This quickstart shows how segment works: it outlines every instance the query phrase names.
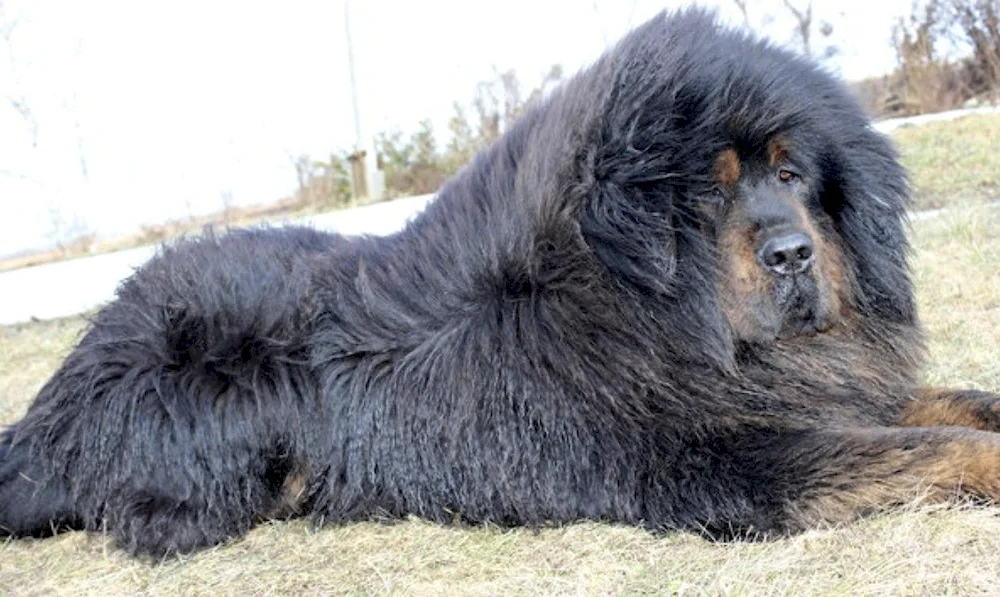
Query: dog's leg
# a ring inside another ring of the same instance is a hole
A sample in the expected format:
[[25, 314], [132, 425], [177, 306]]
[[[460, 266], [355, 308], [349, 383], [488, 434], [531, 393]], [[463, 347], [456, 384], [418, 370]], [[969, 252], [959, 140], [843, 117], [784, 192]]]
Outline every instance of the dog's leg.
[[[80, 348], [40, 394], [24, 419], [0, 436], [0, 533], [19, 536], [48, 534], [67, 527], [107, 532], [117, 543], [134, 554], [158, 557], [173, 553], [187, 553], [244, 535], [260, 517], [301, 515], [308, 494], [310, 474], [304, 458], [291, 439], [305, 426], [290, 403], [269, 386], [261, 383], [256, 392], [232, 387], [217, 392], [208, 375], [178, 374], [150, 368], [138, 373], [114, 360], [87, 361], [88, 352]], [[308, 393], [301, 371], [270, 369], [273, 379]]]
[[[121, 494], [110, 498], [105, 518], [106, 528], [118, 544], [134, 554], [160, 557], [164, 555], [189, 553], [244, 536], [259, 520], [270, 518], [288, 518], [302, 514], [303, 502], [308, 491], [309, 475], [304, 465], [289, 450], [252, 445], [255, 437], [231, 438], [231, 444], [206, 445], [185, 455], [178, 446], [164, 454], [164, 459], [173, 459], [174, 470], [166, 474], [150, 469], [133, 480]], [[252, 443], [238, 447], [238, 439]]]
[[226, 516], [216, 510], [223, 504], [213, 503], [216, 497], [197, 493], [180, 498], [176, 493], [151, 488], [132, 492], [123, 498], [119, 511], [109, 515], [108, 530], [118, 544], [134, 554], [150, 556], [158, 558], [166, 555], [190, 553], [244, 535], [250, 528], [252, 521], [247, 518]]
[[0, 534], [19, 536], [48, 536], [63, 530], [83, 527], [80, 518], [73, 508], [68, 484], [64, 479], [56, 478], [45, 468], [44, 463], [33, 457], [26, 443], [13, 443], [14, 428], [4, 432], [0, 438]]
[[886, 428], [870, 428], [808, 430], [790, 431], [767, 437], [749, 437], [740, 442], [734, 455], [740, 464], [742, 480], [751, 492], [755, 520], [738, 526], [768, 532], [792, 532], [824, 524], [848, 521], [868, 512], [922, 498], [932, 501], [944, 501], [959, 494], [979, 496], [1000, 502], [1000, 435], [958, 427]]
[[901, 416], [900, 425], [925, 427], [938, 426], [963, 426], [987, 431], [1000, 432], [1000, 395], [982, 391], [950, 389], [926, 388], [921, 390], [914, 401], [907, 405]]

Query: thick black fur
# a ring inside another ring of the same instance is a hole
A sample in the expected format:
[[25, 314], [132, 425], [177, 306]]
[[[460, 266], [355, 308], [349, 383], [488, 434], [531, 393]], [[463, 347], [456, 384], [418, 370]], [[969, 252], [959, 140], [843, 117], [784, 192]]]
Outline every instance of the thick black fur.
[[[829, 434], [829, 428], [890, 426], [914, 396], [922, 348], [907, 265], [903, 221], [907, 182], [894, 152], [838, 82], [811, 64], [759, 41], [719, 28], [708, 14], [690, 11], [654, 18], [524, 116], [443, 189], [423, 214], [392, 237], [348, 239], [296, 228], [244, 231], [176, 243], [126, 281], [22, 418], [5, 432], [0, 447], [0, 526], [15, 535], [45, 534], [61, 527], [107, 530], [124, 548], [141, 555], [186, 552], [241, 536], [262, 518], [305, 515], [326, 523], [412, 514], [434, 520], [536, 525], [586, 519], [620, 521], [660, 529], [792, 531], [805, 525], [788, 508], [823, 486], [821, 472], [859, 465], [837, 458], [870, 450]], [[813, 188], [808, 209], [844, 256], [853, 328], [780, 342], [749, 342], [735, 334], [720, 305], [719, 277], [725, 275], [712, 221], [701, 204], [713, 185], [713, 161], [724, 148], [754, 149], [780, 133], [790, 137]], [[877, 369], [870, 375], [854, 371], [861, 362]]]

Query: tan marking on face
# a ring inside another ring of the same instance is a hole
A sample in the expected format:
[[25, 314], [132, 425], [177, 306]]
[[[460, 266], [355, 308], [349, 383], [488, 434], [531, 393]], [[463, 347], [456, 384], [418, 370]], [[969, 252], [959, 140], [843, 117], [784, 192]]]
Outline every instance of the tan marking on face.
[[767, 150], [768, 162], [772, 168], [776, 168], [786, 160], [789, 150], [790, 145], [787, 138], [779, 136], [774, 138], [769, 142]]
[[[780, 317], [772, 295], [774, 276], [763, 269], [757, 261], [755, 230], [738, 210], [722, 229], [719, 239], [722, 271], [719, 286], [721, 306], [736, 336], [743, 339], [768, 339], [761, 335], [767, 327], [775, 325], [775, 318]], [[813, 220], [807, 209], [796, 198], [788, 198], [796, 215], [789, 224], [802, 230], [813, 239], [815, 260], [811, 274], [818, 288], [817, 321], [819, 331], [826, 331], [839, 325], [847, 324], [854, 312], [851, 308], [851, 286], [843, 252], [837, 240], [829, 238]]]
[[714, 170], [715, 180], [720, 184], [728, 188], [733, 187], [738, 180], [741, 174], [741, 166], [739, 157], [734, 149], [726, 149], [719, 153], [715, 160]]
[[[819, 288], [821, 300], [820, 310], [832, 319], [841, 319], [849, 316], [850, 292], [843, 252], [837, 242], [828, 238], [818, 227], [804, 205], [797, 200], [792, 203], [798, 219], [798, 224], [814, 243], [814, 278]], [[832, 326], [834, 321], [827, 322]]]
[[771, 312], [774, 308], [771, 297], [771, 277], [757, 264], [754, 234], [748, 222], [736, 221], [725, 227], [719, 238], [719, 249], [722, 260], [722, 273], [719, 285], [721, 307], [731, 327], [737, 336], [744, 339], [758, 337], [762, 327], [762, 311]]

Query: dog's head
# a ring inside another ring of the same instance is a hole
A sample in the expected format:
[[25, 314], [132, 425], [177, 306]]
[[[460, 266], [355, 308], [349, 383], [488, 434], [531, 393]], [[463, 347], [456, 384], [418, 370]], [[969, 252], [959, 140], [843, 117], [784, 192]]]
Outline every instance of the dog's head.
[[719, 302], [735, 338], [750, 342], [765, 341], [824, 332], [841, 323], [848, 313], [852, 287], [841, 246], [830, 217], [819, 200], [819, 173], [807, 152], [797, 152], [791, 138], [778, 135], [761, 147], [728, 147], [718, 153], [713, 166], [711, 186], [700, 193], [696, 203], [714, 232], [717, 258]]
[[720, 30], [708, 15], [695, 11], [645, 25], [629, 36], [574, 88], [575, 97], [585, 97], [588, 89], [607, 89], [591, 106], [594, 145], [577, 163], [583, 165], [581, 177], [588, 194], [583, 203], [580, 232], [606, 269], [645, 296], [670, 302], [687, 301], [684, 313], [697, 313], [698, 324], [719, 333], [726, 326], [735, 342], [768, 342], [823, 333], [850, 319], [877, 335], [894, 326], [916, 324], [912, 287], [908, 274], [904, 216], [908, 200], [906, 176], [889, 141], [879, 134], [842, 84], [807, 61], [739, 33]]

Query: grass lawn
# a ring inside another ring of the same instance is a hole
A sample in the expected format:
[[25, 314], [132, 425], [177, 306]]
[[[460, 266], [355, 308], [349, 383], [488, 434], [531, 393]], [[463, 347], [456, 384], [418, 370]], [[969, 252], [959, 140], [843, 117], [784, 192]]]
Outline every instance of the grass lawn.
[[903, 163], [911, 172], [916, 209], [935, 208], [971, 198], [988, 202], [1000, 200], [1000, 151], [996, 151], [1000, 140], [1000, 114], [967, 116], [953, 121], [931, 123], [897, 129], [891, 136], [901, 151]]
[[[116, 551], [104, 537], [73, 532], [50, 539], [0, 542], [0, 592], [21, 595], [266, 595], [279, 594], [534, 595], [538, 594], [793, 595], [994, 595], [1000, 586], [1000, 507], [913, 507], [840, 528], [818, 530], [774, 542], [714, 544], [689, 534], [652, 535], [634, 528], [589, 523], [539, 531], [444, 527], [413, 520], [395, 524], [363, 523], [312, 531], [304, 522], [270, 523], [257, 528], [245, 540], [200, 554], [156, 564], [135, 561]], [[928, 331], [932, 360], [925, 375], [931, 384], [1000, 390], [1000, 210], [983, 205], [996, 189], [1000, 164], [989, 168], [957, 162], [964, 176], [951, 175], [953, 186], [936, 184], [947, 175], [921, 167], [914, 174], [918, 197], [932, 189], [954, 206], [940, 217], [913, 223], [914, 271], [923, 320]], [[82, 330], [85, 321], [75, 318], [0, 328], [0, 423], [15, 420]], [[1000, 139], [1000, 116], [989, 122], [962, 121], [930, 125], [926, 129], [954, 126], [940, 136], [916, 141], [902, 149], [910, 166], [951, 154], [979, 130], [991, 128]], [[902, 130], [901, 142], [910, 143], [923, 129]]]

